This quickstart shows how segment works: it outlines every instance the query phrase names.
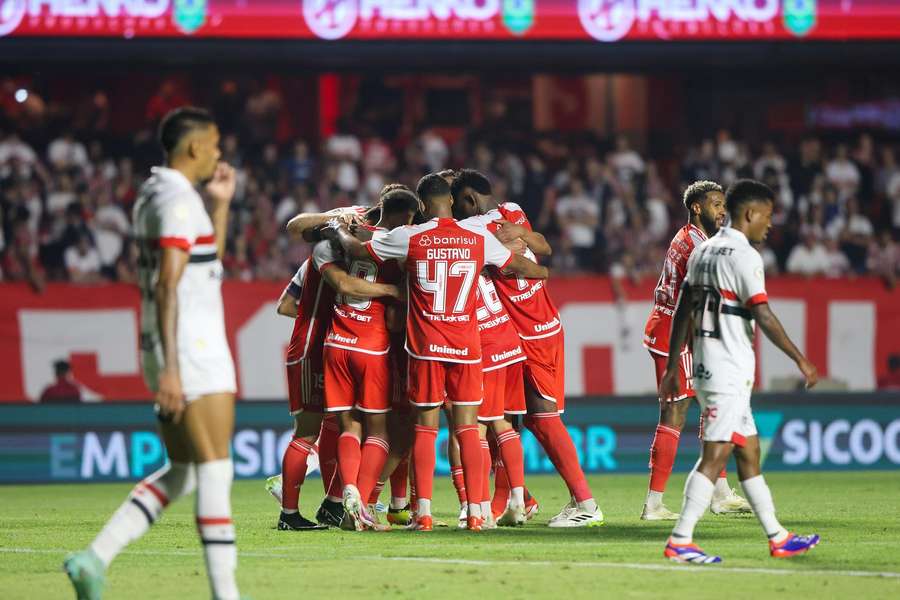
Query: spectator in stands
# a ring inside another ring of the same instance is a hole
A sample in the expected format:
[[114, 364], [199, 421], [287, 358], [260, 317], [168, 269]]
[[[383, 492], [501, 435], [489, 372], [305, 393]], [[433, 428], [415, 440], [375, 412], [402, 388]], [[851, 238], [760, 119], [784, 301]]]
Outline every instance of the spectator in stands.
[[794, 247], [787, 260], [786, 269], [787, 273], [803, 275], [810, 277], [824, 274], [829, 267], [827, 252], [817, 236], [812, 231], [808, 231], [803, 238], [803, 243]]
[[893, 239], [890, 230], [884, 229], [879, 234], [876, 240], [870, 244], [867, 263], [868, 270], [873, 274], [881, 277], [889, 289], [895, 289], [897, 278], [900, 273], [900, 247]]
[[76, 244], [66, 249], [64, 255], [64, 262], [70, 281], [77, 284], [96, 284], [104, 281], [101, 272], [102, 265], [99, 253], [93, 245], [90, 237], [86, 234], [81, 234], [78, 239]]
[[767, 171], [774, 171], [779, 178], [786, 173], [787, 165], [785, 158], [781, 155], [773, 142], [769, 141], [763, 144], [761, 156], [754, 162], [753, 171], [754, 177], [761, 180], [763, 179]]
[[285, 168], [289, 181], [294, 184], [301, 183], [306, 183], [312, 181], [314, 175], [315, 163], [310, 155], [308, 144], [303, 140], [298, 140], [294, 143], [292, 156], [285, 161]]
[[847, 255], [843, 252], [837, 239], [831, 237], [827, 237], [824, 244], [826, 266], [823, 273], [827, 278], [838, 278], [843, 277], [851, 272], [851, 265]]
[[859, 211], [859, 204], [855, 197], [847, 199], [846, 208], [846, 216], [839, 215], [829, 223], [827, 230], [832, 237], [839, 238], [843, 245], [843, 250], [847, 254], [853, 268], [857, 272], [864, 272], [865, 268], [866, 253], [874, 233], [874, 229], [870, 220]]
[[642, 157], [633, 149], [627, 136], [623, 135], [616, 136], [616, 148], [611, 157], [611, 163], [615, 170], [617, 178], [623, 182], [630, 182], [645, 172], [645, 163]]
[[42, 392], [40, 398], [40, 402], [49, 404], [76, 403], [80, 403], [82, 399], [82, 392], [80, 387], [72, 375], [70, 364], [65, 360], [57, 360], [53, 364], [56, 381], [52, 384], [48, 385]]
[[23, 178], [30, 178], [38, 159], [37, 155], [30, 145], [23, 141], [16, 132], [11, 130], [4, 135], [0, 130], [0, 179], [13, 175], [17, 175]]
[[586, 193], [582, 179], [573, 179], [566, 194], [556, 202], [556, 218], [559, 229], [573, 253], [576, 266], [581, 269], [588, 269], [593, 267], [593, 252], [595, 244], [596, 231], [600, 221], [599, 207], [597, 201]]
[[40, 292], [44, 289], [46, 282], [45, 272], [39, 260], [37, 238], [29, 229], [27, 215], [20, 213], [15, 219], [12, 229], [12, 234], [6, 241], [6, 245], [2, 257], [2, 273], [5, 281], [27, 281], [34, 290]]
[[81, 142], [75, 139], [72, 130], [65, 130], [62, 135], [50, 143], [47, 152], [47, 157], [48, 161], [53, 168], [59, 171], [66, 171], [72, 169], [86, 170], [89, 166], [87, 149]]
[[124, 241], [130, 230], [130, 226], [128, 218], [120, 206], [113, 203], [108, 195], [102, 195], [97, 198], [97, 207], [91, 225], [92, 230], [104, 275], [110, 278], [115, 278], [115, 266], [123, 250]]
[[831, 184], [835, 186], [841, 199], [845, 199], [850, 196], [855, 195], [860, 184], [861, 175], [858, 167], [850, 160], [848, 148], [845, 144], [839, 144], [832, 159], [827, 165], [825, 171], [826, 177]]
[[777, 276], [780, 271], [776, 254], [770, 247], [763, 242], [758, 249], [763, 261], [764, 270], [767, 277]]
[[153, 129], [160, 119], [174, 109], [189, 104], [189, 98], [179, 90], [177, 84], [172, 79], [166, 79], [160, 85], [157, 91], [149, 100], [146, 106], [145, 113], [146, 119]]

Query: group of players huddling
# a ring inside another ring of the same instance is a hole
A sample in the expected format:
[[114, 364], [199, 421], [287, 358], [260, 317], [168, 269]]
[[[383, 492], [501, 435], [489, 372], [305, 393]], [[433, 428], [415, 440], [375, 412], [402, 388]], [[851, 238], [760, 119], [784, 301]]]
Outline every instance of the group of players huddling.
[[[474, 170], [426, 174], [414, 191], [398, 183], [385, 186], [375, 207], [351, 207], [320, 214], [301, 214], [290, 221], [287, 229], [315, 244], [311, 258], [304, 262], [278, 301], [278, 312], [295, 320], [286, 363], [294, 436], [284, 453], [281, 476], [268, 486], [281, 503], [279, 530], [306, 530], [337, 526], [359, 530], [385, 530], [374, 507], [388, 479], [391, 485], [387, 522], [418, 531], [433, 530], [432, 497], [438, 427], [442, 409], [450, 425], [449, 455], [460, 504], [459, 527], [476, 532], [502, 525], [521, 526], [538, 511], [526, 487], [518, 420], [531, 431], [567, 485], [571, 500], [549, 523], [550, 528], [587, 527], [603, 524], [603, 516], [579, 464], [577, 451], [560, 417], [565, 409], [562, 322], [547, 289], [548, 270], [536, 261], [552, 249], [516, 204], [494, 200], [489, 179]], [[651, 480], [641, 519], [677, 521], [663, 553], [675, 562], [720, 563], [693, 543], [693, 530], [702, 513], [754, 512], [766, 532], [772, 557], [788, 557], [810, 550], [820, 538], [789, 533], [777, 520], [771, 494], [760, 472], [759, 442], [749, 403], [755, 372], [754, 323], [798, 365], [809, 387], [817, 383], [816, 369], [793, 344], [768, 306], [761, 258], [751, 244], [763, 241], [771, 225], [773, 192], [761, 183], [742, 179], [725, 191], [713, 182], [696, 182], [683, 195], [690, 221], [672, 240], [643, 340], [656, 364], [661, 413], [651, 450]], [[167, 166], [154, 168], [134, 208], [135, 234], [141, 250], [142, 364], [148, 386], [156, 396], [160, 428], [171, 462], [138, 484], [87, 549], [69, 556], [64, 566], [80, 598], [101, 598], [107, 566], [131, 542], [143, 535], [173, 500], [197, 490], [196, 518], [214, 598], [238, 598], [230, 489], [234, 473], [228, 449], [234, 423], [235, 373], [225, 334], [220, 284], [229, 204], [234, 193], [234, 170], [219, 161], [219, 132], [210, 114], [200, 109], [184, 108], [169, 113], [159, 128]], [[702, 456], [687, 480], [682, 514], [671, 513], [661, 502], [689, 402], [695, 396], [701, 405]], [[300, 491], [313, 453], [318, 455], [325, 495], [314, 523], [298, 513]], [[733, 450], [746, 501], [728, 487], [724, 467]], [[202, 184], [211, 203], [209, 213], [197, 189]]]

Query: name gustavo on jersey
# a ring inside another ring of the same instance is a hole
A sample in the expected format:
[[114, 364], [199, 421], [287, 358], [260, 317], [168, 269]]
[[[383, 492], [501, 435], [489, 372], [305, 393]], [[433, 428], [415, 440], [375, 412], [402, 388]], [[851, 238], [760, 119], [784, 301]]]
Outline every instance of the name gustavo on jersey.
[[471, 258], [471, 248], [430, 248], [426, 250], [426, 258], [429, 259], [456, 260], [467, 260]]

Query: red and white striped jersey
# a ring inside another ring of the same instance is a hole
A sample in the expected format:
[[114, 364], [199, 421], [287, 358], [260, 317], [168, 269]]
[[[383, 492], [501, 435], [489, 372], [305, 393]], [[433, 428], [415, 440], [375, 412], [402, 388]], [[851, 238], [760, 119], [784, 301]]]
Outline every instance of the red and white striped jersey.
[[142, 298], [141, 333], [155, 339], [159, 335], [158, 330], [155, 290], [158, 281], [162, 249], [168, 247], [179, 248], [189, 253], [189, 259], [177, 287], [179, 314], [179, 330], [187, 326], [192, 314], [199, 313], [216, 316], [224, 329], [224, 312], [221, 294], [222, 266], [218, 256], [213, 226], [200, 195], [187, 178], [179, 171], [165, 167], [154, 167], [149, 178], [142, 186], [133, 210], [134, 235], [139, 249], [138, 280]]
[[476, 223], [458, 222], [450, 218], [436, 218], [422, 224], [400, 227], [385, 233], [378, 232], [366, 245], [371, 256], [379, 263], [392, 259], [405, 262], [408, 296], [406, 348], [410, 355], [418, 359], [465, 363], [481, 362], [481, 347], [478, 331], [475, 306], [478, 275], [487, 263], [503, 269], [512, 259], [512, 254], [482, 226]]
[[654, 292], [654, 305], [645, 327], [643, 345], [653, 352], [664, 355], [669, 354], [669, 339], [672, 319], [678, 300], [682, 283], [687, 271], [687, 262], [694, 249], [708, 239], [703, 230], [689, 223], [677, 232], [670, 244], [661, 274]]
[[[386, 298], [367, 299], [336, 294], [333, 304], [333, 313], [330, 326], [327, 332], [324, 345], [372, 354], [386, 354], [390, 348], [390, 337], [385, 321]], [[342, 253], [329, 243], [316, 245], [312, 258], [317, 272], [324, 273], [327, 268], [345, 269], [352, 276], [361, 278], [373, 283], [384, 283], [395, 284], [399, 283], [401, 273], [397, 262], [392, 260], [379, 264], [372, 260], [354, 260], [348, 264]], [[386, 230], [366, 227], [372, 231], [386, 232]]]
[[483, 371], [495, 370], [526, 359], [518, 333], [500, 299], [492, 279], [480, 273], [476, 309], [477, 320], [481, 341]]
[[[335, 292], [323, 279], [320, 272], [314, 267], [311, 259], [306, 259], [293, 277], [288, 286], [288, 293], [298, 299], [298, 312], [289, 344], [285, 363], [291, 365], [308, 358], [312, 352], [321, 353], [325, 338], [331, 322]], [[328, 243], [324, 241], [315, 246]]]
[[[501, 301], [507, 310], [521, 338], [530, 339], [550, 337], [562, 331], [562, 326], [558, 311], [549, 295], [546, 280], [520, 278], [513, 274], [504, 274], [501, 270], [491, 266], [489, 270]], [[521, 207], [511, 202], [506, 202], [484, 214], [471, 218], [485, 225], [493, 234], [499, 229], [498, 220], [505, 220], [532, 229], [530, 222]], [[533, 252], [526, 250], [525, 256], [534, 262], [538, 262]]]

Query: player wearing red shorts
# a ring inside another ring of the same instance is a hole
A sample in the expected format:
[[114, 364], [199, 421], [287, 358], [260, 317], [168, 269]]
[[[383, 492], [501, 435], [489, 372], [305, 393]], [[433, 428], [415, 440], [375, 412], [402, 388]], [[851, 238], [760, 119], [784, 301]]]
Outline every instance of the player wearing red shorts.
[[351, 276], [341, 269], [328, 269], [329, 273], [324, 277], [308, 258], [301, 266], [279, 300], [278, 313], [295, 319], [286, 359], [290, 411], [295, 421], [294, 435], [284, 454], [282, 463], [281, 512], [277, 528], [284, 530], [316, 529], [316, 525], [298, 514], [299, 490], [305, 478], [309, 453], [318, 452], [326, 497], [316, 518], [321, 524], [338, 526], [342, 518], [340, 481], [336, 474], [338, 426], [334, 419], [324, 419], [324, 369], [322, 352], [326, 334], [332, 318], [332, 308], [336, 292], [361, 297], [377, 297], [396, 293], [396, 288], [373, 283]]
[[[689, 221], [674, 237], [667, 252], [662, 272], [654, 292], [654, 305], [645, 328], [643, 342], [654, 362], [658, 385], [664, 373], [670, 350], [669, 341], [672, 320], [685, 274], [687, 262], [694, 249], [716, 233], [725, 220], [725, 197], [721, 185], [710, 181], [698, 181], [689, 186], [684, 193], [683, 202], [689, 213]], [[696, 397], [692, 382], [692, 355], [689, 341], [680, 351], [679, 392], [671, 401], [660, 400], [660, 415], [650, 453], [650, 476], [648, 493], [641, 514], [641, 520], [674, 520], [680, 516], [666, 508], [662, 501], [665, 488], [673, 467], [679, 441], [691, 399]], [[714, 512], [750, 512], [749, 504], [729, 487], [724, 469], [718, 479], [712, 506]]]
[[476, 312], [482, 348], [482, 362], [484, 397], [478, 416], [482, 441], [484, 479], [481, 494], [482, 512], [487, 523], [493, 524], [489, 487], [491, 460], [486, 434], [489, 427], [496, 441], [503, 471], [496, 476], [508, 478], [505, 484], [510, 490], [510, 499], [499, 524], [520, 526], [525, 524], [524, 467], [523, 451], [519, 435], [512, 425], [513, 415], [525, 414], [523, 363], [526, 358], [518, 333], [500, 299], [492, 280], [480, 273]]
[[[376, 234], [368, 244], [362, 244], [342, 225], [331, 230], [349, 257], [362, 258], [370, 256], [379, 263], [391, 259], [405, 261], [409, 299], [406, 348], [409, 355], [409, 398], [416, 410], [416, 428], [413, 455], [418, 504], [416, 529], [427, 531], [432, 528], [431, 504], [435, 463], [435, 442], [439, 421], [439, 409], [446, 395], [452, 406], [467, 489], [481, 490], [482, 457], [476, 417], [482, 400], [481, 351], [475, 312], [475, 292], [478, 274], [486, 264], [510, 269], [525, 276], [539, 278], [548, 276], [547, 269], [510, 252], [483, 228], [475, 224], [461, 225], [452, 218], [450, 186], [441, 176], [433, 174], [421, 178], [416, 191], [430, 220], [420, 225], [398, 228], [384, 234]], [[479, 531], [482, 526], [481, 505], [469, 501], [468, 529]]]
[[[565, 410], [564, 381], [564, 351], [563, 330], [559, 314], [548, 293], [545, 281], [518, 277], [491, 266], [490, 272], [499, 296], [518, 332], [526, 355], [524, 366], [527, 417], [524, 422], [541, 445], [568, 487], [572, 500], [548, 523], [552, 527], [576, 527], [600, 525], [603, 521], [603, 515], [596, 503], [579, 462], [576, 448], [560, 417]], [[552, 251], [543, 236], [533, 231], [527, 217], [518, 205], [508, 202], [500, 204], [493, 199], [490, 181], [479, 172], [467, 169], [460, 172], [453, 184], [453, 195], [459, 209], [475, 216], [505, 244], [521, 238], [528, 247], [525, 256], [536, 263], [536, 254], [548, 255]]]
[[[338, 413], [341, 432], [338, 444], [338, 464], [343, 486], [343, 505], [357, 530], [376, 527], [375, 517], [367, 512], [366, 504], [377, 482], [388, 456], [387, 414], [391, 409], [393, 387], [390, 351], [390, 337], [385, 318], [387, 305], [383, 299], [360, 298], [338, 294], [334, 300], [332, 320], [324, 341], [325, 387], [325, 411]], [[391, 186], [385, 190], [380, 199], [380, 222], [371, 231], [386, 231], [402, 225], [409, 225], [418, 207], [418, 200], [410, 189]], [[394, 297], [400, 297], [396, 287], [402, 273], [396, 261], [375, 262], [370, 258], [350, 260], [348, 267], [350, 276], [394, 287]], [[338, 248], [329, 242], [320, 242], [315, 248], [313, 259], [316, 268], [326, 276], [329, 270], [342, 269], [347, 262]]]

